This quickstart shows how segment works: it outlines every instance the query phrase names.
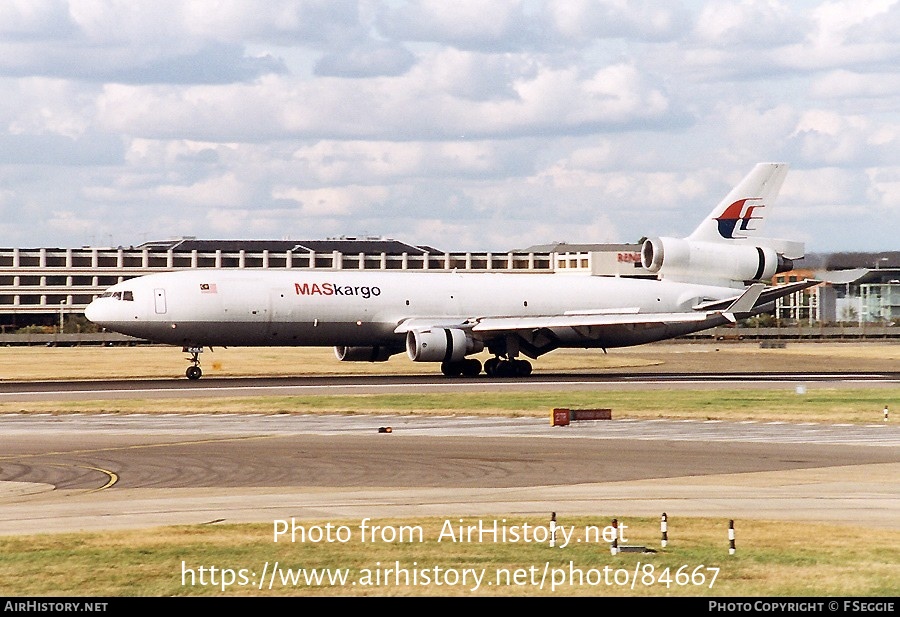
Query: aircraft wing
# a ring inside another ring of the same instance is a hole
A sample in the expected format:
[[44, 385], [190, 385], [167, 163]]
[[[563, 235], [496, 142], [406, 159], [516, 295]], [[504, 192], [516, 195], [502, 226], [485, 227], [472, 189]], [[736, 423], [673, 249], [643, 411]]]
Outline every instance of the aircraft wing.
[[476, 322], [466, 318], [453, 317], [449, 318], [412, 318], [406, 319], [399, 323], [394, 332], [398, 334], [404, 334], [412, 330], [436, 328], [453, 328], [468, 329]]
[[609, 313], [568, 313], [564, 315], [556, 315], [525, 317], [512, 316], [464, 318], [413, 318], [405, 320], [396, 327], [394, 332], [400, 334], [419, 329], [444, 328], [456, 328], [478, 332], [509, 332], [519, 330], [531, 330], [543, 328], [577, 327], [634, 324], [671, 323], [699, 322], [720, 311], [711, 311], [707, 312], [693, 311], [694, 312], [662, 313], [613, 312]]
[[398, 334], [404, 334], [412, 330], [438, 328], [456, 328], [480, 333], [503, 332], [571, 327], [605, 326], [635, 324], [675, 323], [700, 322], [719, 311], [701, 312], [700, 311], [673, 313], [624, 313], [601, 314], [593, 313], [522, 317], [509, 316], [473, 318], [439, 319], [416, 318], [404, 320], [393, 331]]
[[522, 317], [489, 317], [480, 319], [470, 328], [474, 332], [529, 330], [548, 328], [604, 326], [636, 324], [673, 323], [700, 322], [708, 318], [711, 313], [703, 312], [682, 313], [644, 313], [622, 314], [575, 314], [556, 316]]
[[753, 284], [737, 296], [724, 300], [704, 303], [695, 307], [693, 311], [660, 313], [642, 313], [629, 309], [620, 309], [610, 312], [568, 312], [563, 315], [474, 317], [466, 318], [416, 318], [404, 320], [395, 329], [395, 333], [405, 333], [411, 330], [446, 327], [453, 327], [482, 333], [519, 331], [543, 329], [664, 324], [702, 322], [715, 315], [721, 315], [733, 322], [750, 313], [755, 308], [798, 290], [814, 285], [819, 282], [807, 280], [779, 287], [771, 288], [761, 283]]

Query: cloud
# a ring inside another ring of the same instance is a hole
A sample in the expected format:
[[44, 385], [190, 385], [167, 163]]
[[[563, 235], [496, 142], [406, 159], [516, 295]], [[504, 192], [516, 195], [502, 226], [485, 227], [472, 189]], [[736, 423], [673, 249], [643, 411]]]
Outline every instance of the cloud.
[[863, 73], [842, 69], [825, 72], [827, 73], [811, 81], [811, 91], [817, 98], [825, 100], [834, 99], [864, 100], [869, 103], [877, 105], [881, 100], [890, 99], [900, 93], [900, 76], [895, 72], [885, 72]]
[[809, 27], [805, 14], [801, 11], [792, 11], [789, 4], [768, 0], [750, 0], [738, 3], [721, 1], [708, 2], [704, 5], [696, 19], [693, 33], [697, 40], [712, 48], [730, 49], [739, 48], [758, 50], [782, 45], [799, 43], [803, 40], [805, 32]]
[[6, 243], [12, 245], [75, 244], [110, 235], [129, 245], [154, 236], [206, 235], [310, 238], [366, 232], [444, 248], [497, 250], [558, 240], [635, 240], [642, 235], [685, 234], [756, 162], [781, 159], [792, 164], [774, 228], [829, 244], [889, 245], [897, 240], [883, 220], [895, 214], [900, 97], [900, 2], [746, 0], [669, 3], [610, 0], [393, 1], [345, 0], [217, 0], [133, 2], [118, 0], [12, 0], [0, 4], [0, 174]]
[[831, 110], [812, 109], [802, 114], [794, 131], [790, 136], [794, 146], [804, 162], [830, 167], [835, 165], [867, 167], [874, 165], [881, 161], [894, 161], [898, 145], [896, 128], [891, 135], [880, 126], [873, 126], [869, 118], [859, 115], [844, 115]]
[[296, 201], [299, 207], [297, 215], [304, 217], [323, 217], [327, 218], [348, 216], [358, 211], [360, 204], [366, 204], [373, 205], [384, 199], [386, 191], [383, 187], [363, 186], [344, 186], [315, 189], [300, 189], [288, 187], [274, 190], [273, 195], [276, 199]]
[[403, 46], [394, 44], [369, 42], [349, 49], [344, 49], [324, 55], [316, 64], [314, 70], [315, 75], [323, 76], [359, 78], [366, 77], [403, 75], [414, 63], [416, 58]]
[[73, 138], [56, 135], [24, 135], [0, 135], [0, 165], [11, 165], [22, 166], [29, 165], [82, 166], [111, 165], [121, 164], [124, 159], [124, 148], [120, 139], [114, 136], [96, 135]]
[[378, 14], [376, 23], [380, 32], [391, 38], [411, 41], [447, 44], [462, 50], [501, 51], [514, 51], [521, 48], [536, 35], [538, 22], [527, 18], [524, 11], [524, 3], [517, 0], [497, 0], [485, 3], [478, 0], [460, 0], [450, 3], [439, 0], [424, 0], [415, 2], [401, 2], [389, 4]]
[[404, 140], [509, 137], [553, 131], [563, 133], [661, 123], [670, 111], [668, 99], [658, 84], [630, 64], [609, 65], [585, 75], [575, 68], [558, 69], [541, 65], [505, 85], [505, 95], [478, 97], [459, 83], [481, 79], [473, 64], [459, 70], [447, 69], [460, 55], [453, 51], [424, 59], [404, 75], [363, 81], [325, 77], [312, 81], [271, 75], [251, 83], [235, 83], [218, 86], [146, 86], [106, 85], [98, 104], [104, 128], [145, 137], [186, 136], [197, 140], [252, 141], [279, 138], [312, 139], [384, 139]]
[[545, 11], [556, 33], [566, 41], [579, 41], [587, 45], [599, 38], [629, 38], [641, 40], [658, 41], [675, 39], [690, 23], [689, 13], [676, 3], [662, 3], [639, 1], [626, 3], [615, 0], [556, 0], [547, 4]]

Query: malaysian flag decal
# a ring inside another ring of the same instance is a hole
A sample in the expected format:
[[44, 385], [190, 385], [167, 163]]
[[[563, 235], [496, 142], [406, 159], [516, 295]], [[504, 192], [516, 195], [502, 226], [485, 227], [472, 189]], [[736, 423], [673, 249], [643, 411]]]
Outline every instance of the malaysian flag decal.
[[217, 288], [216, 284], [202, 283], [200, 286], [201, 293], [217, 293]]

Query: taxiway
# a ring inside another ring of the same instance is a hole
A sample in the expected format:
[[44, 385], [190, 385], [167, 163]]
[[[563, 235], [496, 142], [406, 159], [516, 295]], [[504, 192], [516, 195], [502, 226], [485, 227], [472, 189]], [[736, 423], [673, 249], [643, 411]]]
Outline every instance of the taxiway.
[[0, 415], [0, 535], [155, 527], [160, 525], [265, 522], [286, 518], [326, 520], [437, 515], [479, 516], [514, 513], [545, 517], [552, 511], [566, 514], [704, 516], [799, 521], [820, 521], [900, 529], [900, 428], [890, 424], [843, 425], [653, 420], [609, 420], [553, 428], [547, 420], [523, 418], [255, 415]]

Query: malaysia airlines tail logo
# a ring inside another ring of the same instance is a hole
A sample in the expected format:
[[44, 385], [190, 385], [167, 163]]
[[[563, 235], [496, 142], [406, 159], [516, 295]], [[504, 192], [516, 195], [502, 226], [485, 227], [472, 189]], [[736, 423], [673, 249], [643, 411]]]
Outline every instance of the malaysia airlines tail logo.
[[763, 216], [754, 216], [753, 213], [755, 209], [765, 208], [765, 204], [748, 204], [746, 202], [757, 201], [762, 198], [745, 198], [734, 202], [725, 209], [721, 216], [715, 218], [718, 224], [718, 232], [723, 238], [732, 239], [747, 237], [742, 234], [735, 235], [736, 232], [746, 231], [751, 232], [755, 230], [755, 227], [751, 227], [752, 220], [762, 220]]

